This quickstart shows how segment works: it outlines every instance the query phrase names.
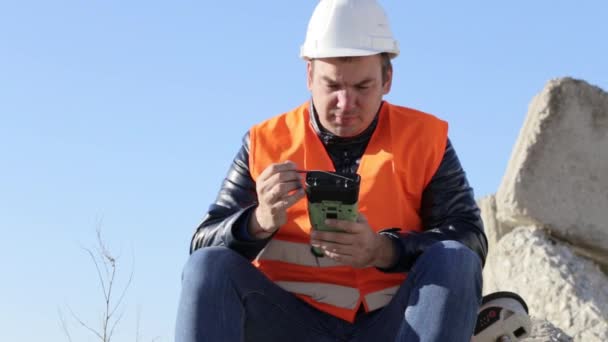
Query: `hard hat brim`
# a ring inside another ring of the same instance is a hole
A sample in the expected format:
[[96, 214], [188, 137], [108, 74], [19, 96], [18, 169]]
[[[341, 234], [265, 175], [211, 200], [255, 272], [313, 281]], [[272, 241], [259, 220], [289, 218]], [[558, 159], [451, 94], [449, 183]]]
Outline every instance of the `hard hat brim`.
[[307, 60], [322, 58], [349, 57], [356, 57], [369, 56], [384, 53], [388, 53], [392, 59], [398, 56], [399, 52], [398, 50], [394, 51], [380, 50], [360, 49], [348, 48], [339, 48], [323, 49], [323, 53], [315, 52], [317, 53], [310, 53], [310, 51], [314, 49], [309, 49], [305, 46], [302, 46], [300, 53], [300, 57]]

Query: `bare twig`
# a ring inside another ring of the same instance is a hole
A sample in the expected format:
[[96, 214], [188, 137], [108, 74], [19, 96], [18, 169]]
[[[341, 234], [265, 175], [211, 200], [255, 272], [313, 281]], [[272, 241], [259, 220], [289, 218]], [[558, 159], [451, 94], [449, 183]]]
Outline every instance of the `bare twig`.
[[[80, 317], [68, 306], [72, 318], [82, 327], [94, 335], [103, 342], [110, 342], [125, 313], [124, 300], [133, 280], [134, 270], [133, 264], [126, 283], [122, 289], [117, 289], [118, 271], [118, 264], [117, 259], [110, 250], [103, 239], [99, 226], [96, 231], [97, 245], [95, 249], [87, 248], [82, 248], [90, 258], [95, 268], [99, 284], [101, 288], [103, 295], [104, 308], [101, 314], [101, 320], [97, 329], [88, 324]], [[62, 328], [69, 342], [73, 342], [65, 318], [60, 311], [60, 320]], [[139, 331], [137, 337], [139, 340]]]
[[68, 342], [72, 342], [72, 340], [66, 320], [61, 309], [58, 309], [58, 315], [60, 320], [60, 324], [65, 335], [66, 335]]
[[81, 248], [87, 252], [95, 266], [97, 273], [100, 286], [101, 285], [103, 293], [104, 299], [107, 300], [107, 295], [105, 280], [101, 272], [97, 258], [89, 248]]
[[108, 335], [108, 340], [109, 342], [114, 333], [114, 331], [120, 321], [121, 321], [125, 311], [123, 309], [118, 316], [114, 321], [110, 328]]
[[112, 315], [113, 315], [117, 308], [121, 305], [124, 298], [127, 292], [127, 291], [130, 287], [131, 283], [133, 279], [134, 272], [133, 271], [129, 274], [129, 278], [125, 286], [124, 287], [122, 292], [119, 298], [116, 302], [114, 308], [114, 310], [109, 314]]
[[139, 304], [137, 307], [135, 327], [135, 342], [140, 342], [140, 333], [141, 315], [141, 307]]
[[78, 317], [68, 305], [68, 310], [69, 310], [74, 320], [75, 320], [83, 327], [88, 330], [95, 335], [105, 342], [109, 342], [108, 341], [104, 340], [100, 333], [94, 329], [92, 328]]

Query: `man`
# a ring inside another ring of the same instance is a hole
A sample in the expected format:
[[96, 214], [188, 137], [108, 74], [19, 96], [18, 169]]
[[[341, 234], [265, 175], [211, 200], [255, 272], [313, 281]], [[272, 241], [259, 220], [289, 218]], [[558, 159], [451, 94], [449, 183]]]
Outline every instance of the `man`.
[[[383, 101], [383, 96], [390, 91], [393, 74], [391, 59], [400, 53], [383, 10], [374, 0], [321, 0], [311, 18], [301, 55], [306, 61], [308, 87], [311, 93], [311, 101], [253, 127], [245, 136], [216, 200], [194, 235], [190, 249], [191, 255], [183, 274], [183, 285], [177, 320], [176, 341], [470, 341], [481, 296], [481, 270], [487, 251], [487, 242], [472, 191], [447, 135], [447, 124], [434, 116]], [[327, 220], [327, 224], [341, 232], [312, 231], [300, 170], [324, 170], [361, 175], [357, 222]], [[311, 253], [311, 246], [323, 249], [323, 258]]]

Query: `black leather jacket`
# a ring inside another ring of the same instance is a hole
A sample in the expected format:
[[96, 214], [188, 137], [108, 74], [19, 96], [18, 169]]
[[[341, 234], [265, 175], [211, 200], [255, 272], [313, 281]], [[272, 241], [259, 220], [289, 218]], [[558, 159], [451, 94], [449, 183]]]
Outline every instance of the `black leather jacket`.
[[[478, 254], [483, 264], [487, 253], [487, 241], [472, 188], [470, 187], [455, 151], [448, 138], [445, 152], [439, 167], [423, 194], [420, 214], [424, 229], [422, 233], [402, 232], [396, 227], [388, 227], [379, 233], [391, 238], [397, 248], [398, 258], [396, 264], [384, 272], [408, 272], [417, 258], [433, 243], [444, 240], [456, 240], [469, 247]], [[245, 134], [241, 148], [234, 159], [215, 202], [209, 208], [208, 212], [194, 234], [191, 242], [190, 253], [201, 247], [214, 246], [227, 246], [250, 260], [254, 259], [269, 240], [253, 240], [247, 236], [246, 229], [250, 216], [257, 203], [256, 185], [249, 172], [249, 135]], [[355, 172], [360, 158], [376, 126], [377, 117], [367, 130], [355, 138], [341, 138], [333, 135], [320, 126], [313, 107], [311, 111], [311, 121], [315, 130], [323, 142], [338, 171], [347, 172]]]

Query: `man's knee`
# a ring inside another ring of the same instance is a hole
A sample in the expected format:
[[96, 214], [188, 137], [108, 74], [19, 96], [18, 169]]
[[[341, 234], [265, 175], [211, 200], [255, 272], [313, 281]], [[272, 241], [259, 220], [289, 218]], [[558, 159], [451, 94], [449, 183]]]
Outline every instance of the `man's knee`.
[[430, 246], [421, 257], [426, 259], [433, 269], [446, 275], [452, 274], [463, 279], [479, 277], [482, 269], [480, 257], [471, 249], [458, 241], [448, 240], [437, 242]]
[[201, 279], [206, 275], [212, 275], [217, 278], [223, 274], [228, 274], [227, 270], [231, 269], [234, 264], [240, 262], [248, 262], [235, 252], [225, 247], [205, 247], [197, 250], [191, 254], [183, 270], [182, 277], [182, 281], [192, 281], [196, 279]]

